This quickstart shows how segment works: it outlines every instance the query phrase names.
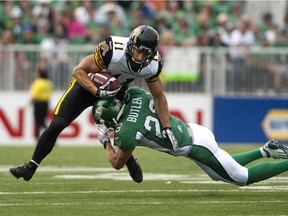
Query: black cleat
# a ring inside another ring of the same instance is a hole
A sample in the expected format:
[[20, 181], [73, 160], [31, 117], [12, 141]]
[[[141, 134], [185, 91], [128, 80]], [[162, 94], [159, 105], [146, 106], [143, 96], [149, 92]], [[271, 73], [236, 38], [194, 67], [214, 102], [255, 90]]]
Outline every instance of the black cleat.
[[132, 154], [128, 160], [127, 159], [126, 165], [128, 169], [129, 173], [131, 177], [135, 182], [140, 183], [143, 181], [143, 175], [141, 167], [133, 156]]
[[22, 177], [25, 181], [29, 181], [32, 177], [34, 174], [36, 170], [30, 163], [26, 164], [25, 164], [22, 166], [11, 168], [9, 170], [13, 176], [14, 176], [18, 179]]

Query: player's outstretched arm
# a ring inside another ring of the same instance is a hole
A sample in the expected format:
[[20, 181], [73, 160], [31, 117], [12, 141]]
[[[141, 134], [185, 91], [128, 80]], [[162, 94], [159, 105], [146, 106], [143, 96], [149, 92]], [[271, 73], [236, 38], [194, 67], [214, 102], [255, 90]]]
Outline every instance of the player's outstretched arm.
[[118, 170], [124, 167], [124, 165], [125, 165], [132, 154], [133, 150], [125, 150], [125, 151], [120, 149], [116, 152], [113, 147], [110, 141], [106, 145], [106, 151], [108, 159], [110, 162], [113, 168], [117, 169]]
[[122, 168], [126, 163], [128, 170], [131, 177], [135, 182], [140, 183], [143, 181], [143, 175], [141, 167], [132, 154], [133, 150], [134, 149], [128, 150], [122, 150], [120, 149], [116, 152], [113, 147], [110, 140], [109, 135], [106, 133], [101, 133], [100, 131], [99, 136], [99, 140], [106, 150], [107, 156], [113, 168], [117, 169], [118, 170]]
[[113, 147], [108, 134], [106, 133], [99, 132], [99, 133], [98, 137], [100, 142], [104, 147], [106, 150], [106, 152], [108, 159], [110, 162], [113, 168], [117, 169], [118, 170], [122, 168], [126, 163], [132, 154], [133, 150], [134, 149], [128, 150], [124, 150], [120, 149], [116, 152], [114, 148]]

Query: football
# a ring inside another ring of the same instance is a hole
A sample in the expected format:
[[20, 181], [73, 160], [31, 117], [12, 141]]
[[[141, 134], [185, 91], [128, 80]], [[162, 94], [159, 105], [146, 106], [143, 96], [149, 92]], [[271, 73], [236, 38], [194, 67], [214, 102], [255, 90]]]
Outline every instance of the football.
[[97, 72], [99, 73], [92, 74], [90, 77], [92, 81], [98, 88], [106, 84], [108, 81], [111, 82], [107, 90], [112, 91], [118, 89], [120, 86], [117, 79], [110, 74], [111, 73], [105, 72]]

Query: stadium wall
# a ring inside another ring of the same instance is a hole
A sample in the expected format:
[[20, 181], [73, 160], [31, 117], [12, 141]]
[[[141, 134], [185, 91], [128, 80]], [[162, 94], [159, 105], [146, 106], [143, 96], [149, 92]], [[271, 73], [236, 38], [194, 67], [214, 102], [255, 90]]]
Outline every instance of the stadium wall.
[[[28, 92], [7, 92], [0, 94], [1, 101], [0, 106], [0, 145], [35, 145], [36, 141], [34, 134], [33, 110], [29, 102], [30, 97]], [[210, 96], [201, 94], [180, 94], [167, 94], [171, 113], [187, 122], [196, 122], [211, 128], [212, 123], [211, 120], [211, 103], [212, 101]], [[91, 109], [87, 108], [73, 123], [60, 134], [59, 138], [56, 143], [62, 145], [92, 145], [98, 142], [97, 135], [97, 131], [92, 118]], [[64, 92], [54, 92], [50, 105], [51, 108], [48, 121], [52, 119], [53, 113], [53, 109]]]
[[[208, 94], [187, 94], [167, 93], [168, 100], [171, 113], [187, 122], [194, 122], [206, 126], [214, 132], [216, 139], [219, 143], [262, 143], [272, 138], [282, 142], [288, 142], [288, 105], [287, 98], [278, 98], [240, 97], [214, 97]], [[0, 108], [0, 145], [32, 145], [36, 143], [36, 139], [34, 135], [34, 131], [33, 112], [32, 107], [29, 103], [29, 94], [26, 92], [8, 92], [0, 94], [1, 101]], [[88, 108], [67, 128], [61, 134], [56, 144], [65, 145], [92, 145], [98, 142], [97, 136], [97, 131], [90, 112], [92, 110]], [[48, 118], [48, 122], [52, 119], [53, 113], [53, 109], [56, 105], [63, 92], [55, 92], [50, 103], [50, 113]]]

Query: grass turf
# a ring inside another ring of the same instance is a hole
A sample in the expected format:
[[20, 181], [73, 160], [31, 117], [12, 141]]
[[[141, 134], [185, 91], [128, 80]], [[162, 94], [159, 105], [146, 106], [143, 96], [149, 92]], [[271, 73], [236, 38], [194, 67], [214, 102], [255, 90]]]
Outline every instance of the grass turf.
[[[240, 187], [229, 184], [216, 182], [209, 179], [206, 174], [191, 161], [184, 158], [177, 158], [145, 148], [138, 147], [133, 153], [141, 165], [144, 173], [144, 181], [139, 184], [132, 181], [129, 176], [126, 169], [118, 171], [112, 169], [102, 148], [98, 147], [68, 147], [56, 146], [51, 154], [44, 160], [34, 176], [29, 182], [20, 179], [16, 180], [8, 171], [9, 167], [20, 165], [29, 161], [35, 147], [2, 147], [0, 149], [0, 216], [16, 215], [27, 216], [39, 215], [43, 216], [50, 215], [59, 215], [64, 216], [79, 215], [83, 216], [98, 215], [104, 216], [109, 215], [123, 216], [131, 215], [168, 216], [179, 215], [183, 216], [190, 215], [287, 215], [288, 185], [288, 172], [266, 181], [245, 187]], [[260, 147], [249, 145], [221, 145], [221, 147], [231, 153], [240, 152]]]

